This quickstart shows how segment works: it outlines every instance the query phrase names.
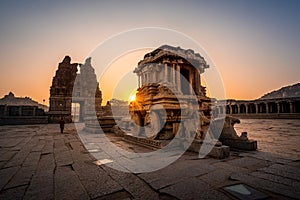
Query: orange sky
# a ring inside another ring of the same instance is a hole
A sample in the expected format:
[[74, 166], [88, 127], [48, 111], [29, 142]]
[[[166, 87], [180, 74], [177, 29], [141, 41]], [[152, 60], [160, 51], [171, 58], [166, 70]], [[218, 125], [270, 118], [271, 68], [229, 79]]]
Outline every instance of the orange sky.
[[[144, 27], [160, 27], [179, 31], [189, 36], [199, 43], [209, 55], [219, 71], [223, 81], [226, 93], [226, 98], [243, 99], [255, 99], [272, 90], [299, 82], [300, 69], [299, 64], [300, 42], [300, 28], [299, 23], [300, 15], [298, 11], [299, 5], [297, 1], [287, 3], [283, 1], [220, 1], [206, 2], [196, 1], [172, 1], [154, 2], [118, 1], [69, 2], [62, 1], [56, 2], [34, 2], [28, 1], [24, 2], [10, 1], [1, 4], [0, 13], [0, 24], [1, 28], [0, 41], [0, 57], [1, 61], [0, 86], [0, 97], [11, 91], [17, 96], [28, 96], [40, 102], [45, 99], [48, 104], [50, 86], [59, 62], [67, 55], [71, 56], [73, 62], [83, 63], [85, 58], [101, 43], [114, 35], [127, 30]], [[142, 58], [142, 54], [129, 57], [124, 60], [117, 60], [112, 64], [123, 69], [134, 69], [138, 61]], [[104, 84], [99, 85], [105, 99], [109, 99], [113, 84]], [[143, 41], [148, 38], [138, 38]], [[183, 48], [191, 48], [189, 45]]]

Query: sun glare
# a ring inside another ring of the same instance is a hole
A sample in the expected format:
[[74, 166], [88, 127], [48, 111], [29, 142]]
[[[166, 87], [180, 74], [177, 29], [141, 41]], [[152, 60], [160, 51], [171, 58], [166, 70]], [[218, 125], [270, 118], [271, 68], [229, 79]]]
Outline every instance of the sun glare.
[[130, 102], [135, 101], [136, 97], [136, 95], [135, 94], [131, 94], [129, 98], [129, 100]]

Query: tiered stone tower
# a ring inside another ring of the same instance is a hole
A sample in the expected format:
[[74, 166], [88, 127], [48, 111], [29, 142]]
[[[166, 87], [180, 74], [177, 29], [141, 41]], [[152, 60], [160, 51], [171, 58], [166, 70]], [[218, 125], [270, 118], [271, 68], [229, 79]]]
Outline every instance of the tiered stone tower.
[[[102, 100], [102, 95], [98, 85], [97, 78], [94, 71], [93, 67], [91, 65], [91, 58], [88, 58], [85, 63], [86, 64], [71, 63], [71, 58], [67, 55], [59, 65], [55, 75], [53, 78], [52, 85], [50, 89], [50, 106], [48, 114], [49, 118], [49, 122], [54, 123], [58, 122], [62, 116], [67, 123], [72, 121], [71, 111], [71, 107], [72, 103], [80, 103], [80, 113], [79, 117], [80, 121], [84, 121], [84, 117], [88, 106], [91, 101], [94, 109], [100, 108]], [[78, 73], [78, 67], [80, 67], [80, 73]]]

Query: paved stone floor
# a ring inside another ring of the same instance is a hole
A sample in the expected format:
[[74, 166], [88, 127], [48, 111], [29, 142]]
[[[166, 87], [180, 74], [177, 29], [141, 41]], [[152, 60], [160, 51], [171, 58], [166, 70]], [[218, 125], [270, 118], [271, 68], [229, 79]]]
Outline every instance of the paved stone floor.
[[[264, 151], [248, 152], [232, 152], [229, 158], [220, 160], [210, 158], [198, 159], [195, 153], [187, 152], [175, 162], [160, 170], [148, 173], [127, 173], [118, 171], [103, 165], [94, 165], [95, 158], [93, 158], [82, 144], [72, 124], [67, 124], [64, 134], [59, 133], [59, 125], [55, 124], [48, 125], [0, 126], [0, 199], [111, 199], [236, 199], [222, 188], [227, 186], [241, 183], [254, 188], [267, 195], [271, 199], [300, 199], [300, 159], [279, 157]], [[126, 143], [119, 138], [110, 136], [114, 143], [127, 149], [143, 151], [142, 147]]]

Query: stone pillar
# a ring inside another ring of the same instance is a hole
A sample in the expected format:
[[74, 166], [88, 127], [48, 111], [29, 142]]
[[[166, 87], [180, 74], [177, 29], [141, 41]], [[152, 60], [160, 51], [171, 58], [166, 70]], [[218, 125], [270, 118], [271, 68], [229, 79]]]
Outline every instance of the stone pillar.
[[140, 88], [141, 84], [141, 77], [139, 73], [138, 78], [138, 88]]
[[166, 63], [164, 64], [165, 66], [165, 81], [168, 82], [168, 67]]
[[6, 104], [4, 107], [4, 116], [8, 116], [9, 115], [8, 110], [8, 106]]
[[254, 113], [258, 113], [258, 111], [259, 107], [257, 103], [255, 105], [255, 110], [256, 112]]
[[173, 64], [172, 71], [173, 69], [172, 78], [174, 86], [176, 85], [176, 70], [175, 72], [176, 68], [175, 64]]
[[33, 116], [36, 116], [36, 111], [37, 107], [34, 106], [33, 109]]
[[277, 113], [280, 113], [281, 111], [281, 107], [279, 101], [277, 104]]
[[269, 106], [267, 102], [266, 105], [266, 113], [269, 113]]
[[189, 82], [190, 90], [190, 94], [194, 93], [193, 92], [193, 74], [190, 70], [189, 72]]
[[232, 105], [229, 105], [229, 114], [233, 114], [233, 112]]
[[18, 112], [19, 110], [19, 116], [22, 116], [22, 106], [19, 106]]
[[240, 114], [240, 106], [241, 105], [237, 104], [237, 114]]
[[290, 108], [290, 113], [294, 113], [294, 106], [293, 102], [289, 102]]
[[181, 82], [180, 69], [180, 65], [177, 65], [176, 68], [178, 74], [176, 78], [177, 78], [176, 83], [177, 81], [178, 91], [181, 92]]

